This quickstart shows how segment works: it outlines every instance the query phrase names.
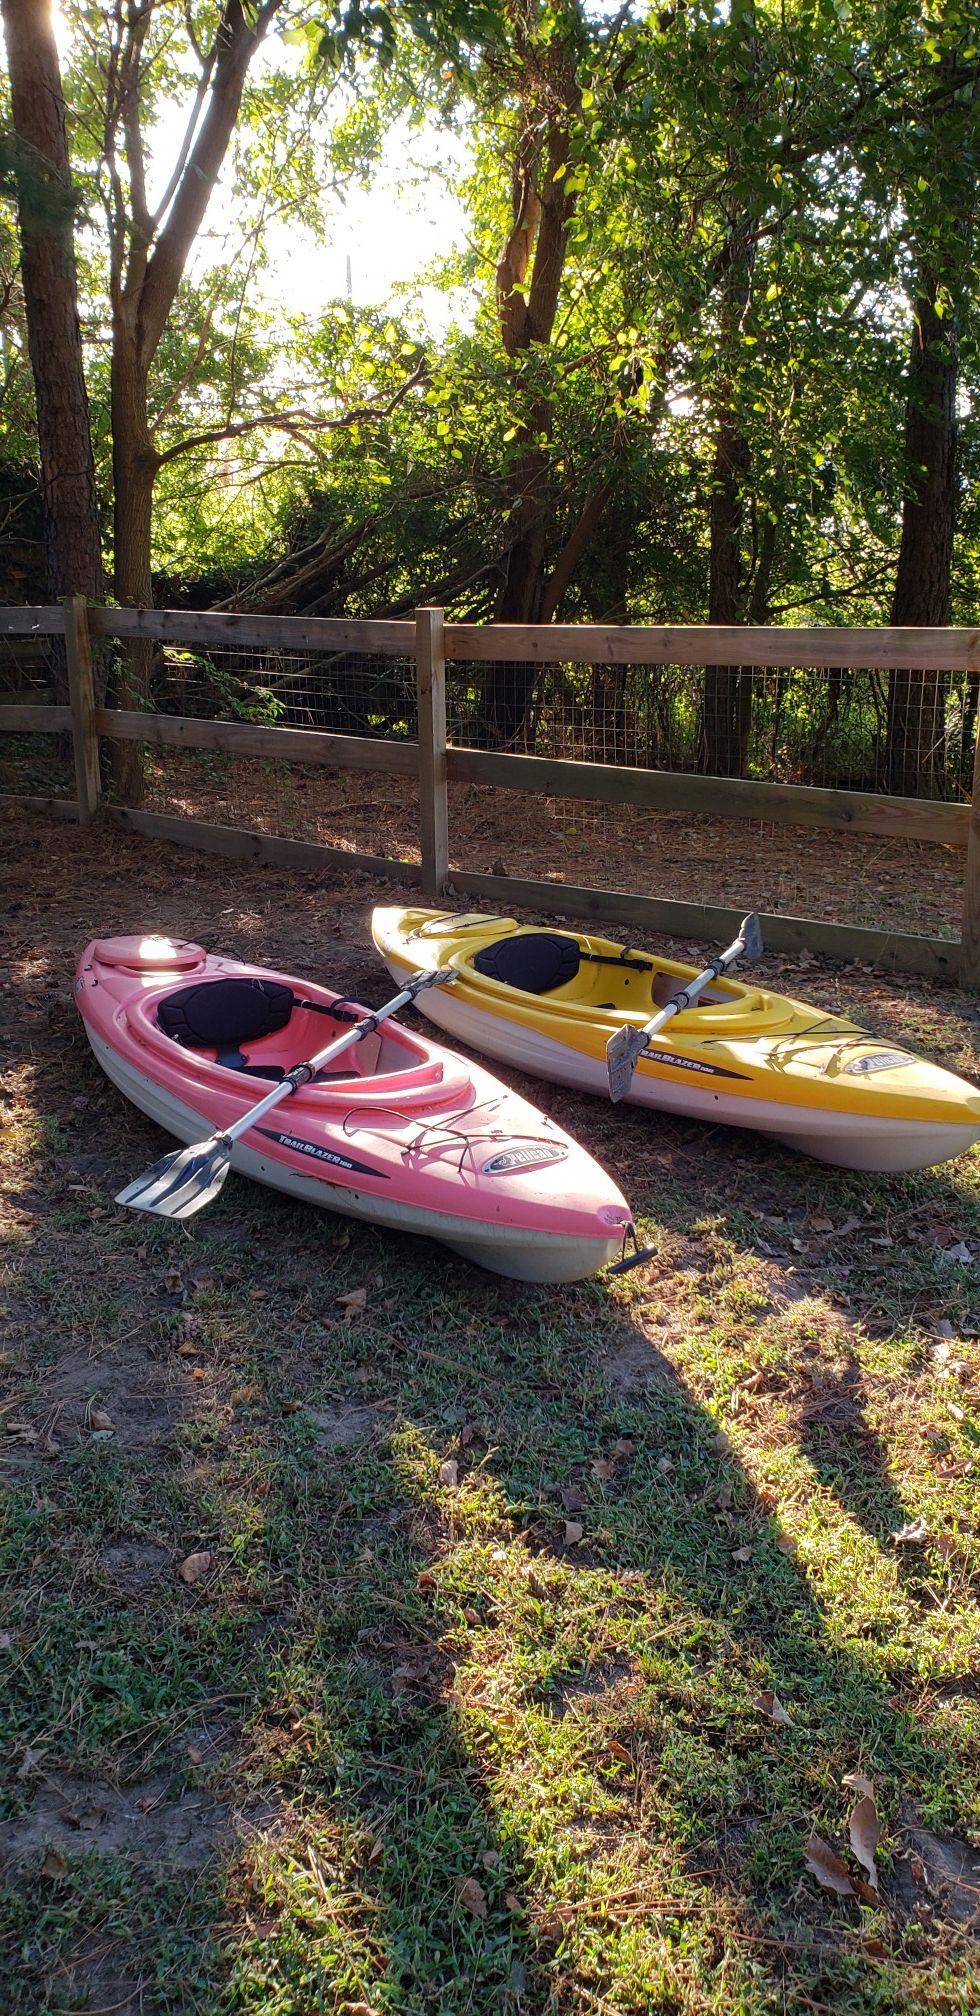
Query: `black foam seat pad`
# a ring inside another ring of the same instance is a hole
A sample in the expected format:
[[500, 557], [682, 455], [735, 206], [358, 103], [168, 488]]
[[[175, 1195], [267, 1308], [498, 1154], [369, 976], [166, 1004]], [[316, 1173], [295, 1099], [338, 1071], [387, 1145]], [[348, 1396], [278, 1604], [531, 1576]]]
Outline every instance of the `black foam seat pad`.
[[480, 974], [527, 993], [541, 995], [568, 983], [576, 977], [581, 961], [580, 948], [573, 938], [542, 932], [509, 936], [482, 948], [473, 956], [472, 965]]
[[159, 1005], [156, 1019], [165, 1033], [184, 1047], [234, 1050], [244, 1043], [257, 1040], [285, 1028], [297, 1003], [292, 988], [282, 982], [246, 977], [232, 977], [198, 982], [167, 996]]

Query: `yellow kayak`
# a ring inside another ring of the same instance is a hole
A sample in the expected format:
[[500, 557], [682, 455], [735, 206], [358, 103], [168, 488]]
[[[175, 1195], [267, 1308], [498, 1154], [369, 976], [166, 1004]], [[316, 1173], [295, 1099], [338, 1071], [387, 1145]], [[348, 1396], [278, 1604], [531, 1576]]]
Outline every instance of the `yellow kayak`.
[[[703, 1120], [755, 1129], [821, 1161], [864, 1171], [896, 1172], [928, 1167], [964, 1151], [980, 1138], [980, 1091], [956, 1075], [872, 1035], [844, 1018], [823, 1014], [805, 1003], [726, 977], [711, 982], [695, 1005], [676, 1015], [649, 1043], [637, 1065], [628, 1096], [632, 1101]], [[455, 985], [420, 995], [419, 1005], [440, 1027], [478, 1051], [542, 1077], [608, 1097], [606, 1044], [625, 1025], [641, 1026], [694, 976], [694, 968], [593, 936], [521, 926], [511, 919], [410, 908], [377, 908], [371, 921], [375, 944], [396, 980], [447, 964], [459, 971]]]

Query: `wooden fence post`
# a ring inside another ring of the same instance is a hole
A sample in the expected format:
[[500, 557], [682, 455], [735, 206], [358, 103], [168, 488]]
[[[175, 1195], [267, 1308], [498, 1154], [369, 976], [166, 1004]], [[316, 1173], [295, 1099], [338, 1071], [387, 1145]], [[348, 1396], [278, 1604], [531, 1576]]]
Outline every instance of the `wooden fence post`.
[[65, 622], [65, 641], [79, 825], [88, 826], [100, 808], [101, 784], [99, 766], [99, 741], [95, 726], [92, 654], [88, 620], [88, 606], [84, 597], [77, 595], [63, 598]]
[[418, 721], [418, 777], [423, 895], [431, 901], [444, 895], [449, 873], [445, 656], [443, 639], [444, 621], [442, 608], [424, 606], [416, 611], [416, 678]]
[[980, 735], [978, 735], [973, 772], [973, 794], [965, 861], [959, 966], [959, 980], [961, 988], [980, 993]]

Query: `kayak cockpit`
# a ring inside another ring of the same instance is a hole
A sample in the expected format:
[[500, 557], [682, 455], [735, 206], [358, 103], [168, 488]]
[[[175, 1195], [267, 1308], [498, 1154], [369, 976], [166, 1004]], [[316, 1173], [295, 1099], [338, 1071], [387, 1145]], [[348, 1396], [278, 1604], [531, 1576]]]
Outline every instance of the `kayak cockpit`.
[[[565, 1013], [618, 1015], [628, 1020], [648, 1015], [663, 1007], [693, 975], [693, 969], [607, 942], [565, 933], [513, 928], [503, 936], [493, 938], [453, 961], [480, 988], [515, 990], [530, 995]], [[727, 1024], [733, 1015], [755, 1016], [764, 1004], [759, 990], [725, 978], [702, 990], [697, 1007], [699, 1027], [709, 1027], [715, 1013], [723, 1013]]]
[[[312, 986], [299, 995], [288, 982], [269, 977], [217, 975], [179, 988], [161, 987], [130, 996], [117, 1011], [133, 1037], [171, 1070], [226, 1088], [236, 1080], [249, 1101], [261, 1095], [262, 1084], [275, 1085], [296, 1064], [321, 1050], [371, 1011]], [[303, 1099], [349, 1098], [352, 1085], [357, 1085], [358, 1098], [413, 1104], [420, 1098], [436, 1103], [464, 1094], [469, 1076], [461, 1061], [455, 1070], [431, 1056], [431, 1047], [404, 1028], [386, 1024], [336, 1059], [336, 1070], [324, 1069], [302, 1092]]]

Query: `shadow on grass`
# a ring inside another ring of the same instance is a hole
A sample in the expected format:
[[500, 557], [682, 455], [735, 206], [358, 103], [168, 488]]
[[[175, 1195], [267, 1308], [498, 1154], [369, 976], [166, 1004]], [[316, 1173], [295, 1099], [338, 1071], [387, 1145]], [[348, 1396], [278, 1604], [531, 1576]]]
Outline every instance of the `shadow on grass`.
[[[718, 1445], [719, 1423], [699, 1342], [656, 1353], [626, 1290], [525, 1290], [469, 1272], [436, 1249], [351, 1231], [236, 1180], [206, 1219], [185, 1230], [120, 1218], [104, 1205], [107, 1169], [148, 1160], [149, 1131], [84, 1063], [74, 1079], [89, 1106], [72, 1120], [62, 1074], [32, 1086], [40, 1132], [27, 1152], [38, 1226], [14, 1258], [26, 1369], [9, 1368], [19, 1409], [42, 1426], [68, 1380], [49, 1458], [29, 1444], [4, 1511], [3, 1565], [11, 1624], [3, 1702], [7, 1846], [40, 1811], [42, 1832], [11, 1870], [0, 1953], [10, 2011], [102, 2009], [291, 2016], [367, 2005], [391, 2016], [662, 2010], [918, 2009], [922, 1963], [941, 2009], [953, 1964], [940, 1915], [905, 1932], [830, 1899], [803, 1876], [801, 1847], [813, 1823], [841, 1845], [849, 1803], [840, 1779], [856, 1766], [877, 1774], [887, 1823], [912, 1799], [935, 1825], [969, 1825], [971, 1755], [894, 1705], [906, 1674], [940, 1653], [910, 1625], [882, 1541], [882, 1519], [909, 1515], [889, 1483], [886, 1444], [857, 1419], [854, 1474], [818, 1438], [786, 1446], [777, 1494], [754, 1459]], [[616, 1138], [666, 1227], [694, 1244], [704, 1214], [717, 1214], [738, 1248], [748, 1205], [805, 1211], [857, 1194], [852, 1180], [722, 1148], [706, 1164], [682, 1152], [685, 1129], [643, 1127]], [[563, 1095], [563, 1116], [599, 1148], [609, 1121]], [[771, 1688], [793, 1716], [781, 1729], [754, 1705]], [[837, 1551], [819, 1535], [828, 1506], [840, 1514]], [[337, 1296], [362, 1287], [366, 1309], [345, 1318]], [[212, 1558], [190, 1585], [177, 1566], [195, 1552]], [[63, 1060], [65, 1029], [54, 1016], [45, 1047]], [[91, 1399], [115, 1425], [93, 1442]], [[870, 1499], [857, 1454], [876, 1466]]]

